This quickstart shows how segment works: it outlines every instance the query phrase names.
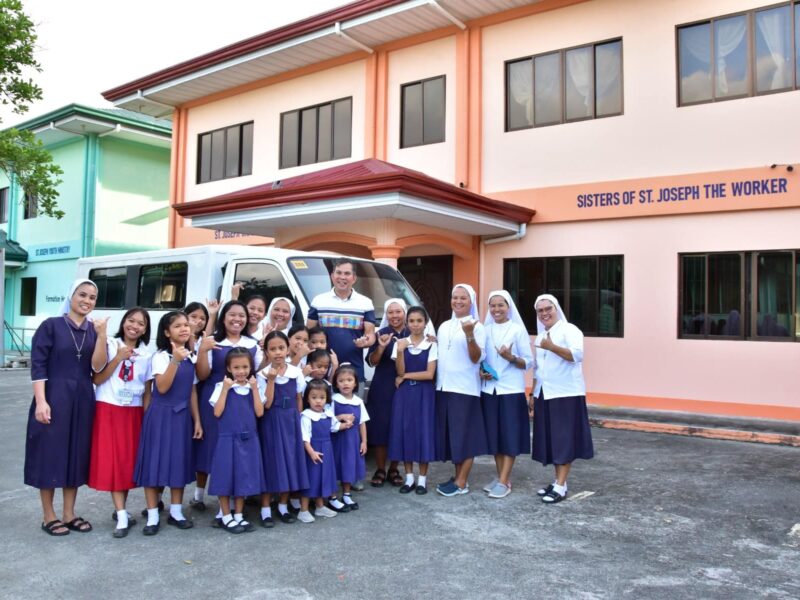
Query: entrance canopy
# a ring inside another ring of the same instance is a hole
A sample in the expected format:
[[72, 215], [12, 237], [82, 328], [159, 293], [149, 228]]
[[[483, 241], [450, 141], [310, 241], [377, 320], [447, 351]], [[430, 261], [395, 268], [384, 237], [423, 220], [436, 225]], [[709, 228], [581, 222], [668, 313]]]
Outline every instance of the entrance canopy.
[[389, 218], [474, 236], [496, 237], [518, 232], [522, 225], [527, 225], [536, 212], [530, 209], [482, 196], [415, 171], [374, 159], [367, 159], [266, 184], [204, 200], [175, 204], [174, 208], [183, 217], [191, 218], [193, 226], [274, 237], [284, 229]]

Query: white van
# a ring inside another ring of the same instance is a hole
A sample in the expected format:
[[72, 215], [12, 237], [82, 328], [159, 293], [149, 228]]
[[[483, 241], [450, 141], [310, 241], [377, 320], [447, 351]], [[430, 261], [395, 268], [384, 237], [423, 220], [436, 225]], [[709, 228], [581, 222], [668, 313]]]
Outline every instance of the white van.
[[[294, 323], [305, 323], [310, 302], [317, 294], [331, 289], [330, 274], [333, 262], [339, 255], [323, 252], [309, 252], [263, 247], [210, 245], [86, 258], [78, 260], [78, 277], [91, 279], [98, 285], [98, 298], [93, 317], [111, 317], [108, 328], [110, 336], [117, 332], [123, 314], [128, 308], [139, 306], [148, 310], [153, 328], [150, 345], [154, 347], [155, 329], [162, 315], [172, 310], [179, 310], [194, 300], [205, 304], [207, 299], [216, 298], [223, 303], [229, 299], [232, 286], [236, 283], [244, 284], [239, 298], [246, 302], [250, 295], [260, 294], [270, 302], [273, 297], [282, 296], [292, 299], [297, 307]], [[357, 279], [355, 289], [373, 300], [379, 323], [385, 300], [392, 297], [403, 298], [409, 306], [421, 304], [417, 295], [398, 271], [388, 265], [369, 260], [353, 258]]]

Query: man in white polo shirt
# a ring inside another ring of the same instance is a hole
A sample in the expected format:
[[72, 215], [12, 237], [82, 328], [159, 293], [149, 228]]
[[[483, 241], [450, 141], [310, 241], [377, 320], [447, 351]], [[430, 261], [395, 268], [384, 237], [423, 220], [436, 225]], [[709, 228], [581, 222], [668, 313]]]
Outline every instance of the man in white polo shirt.
[[328, 338], [328, 347], [335, 352], [340, 363], [349, 362], [356, 368], [360, 381], [364, 381], [363, 349], [368, 348], [375, 342], [375, 314], [372, 300], [353, 290], [356, 278], [353, 262], [346, 258], [339, 258], [334, 263], [331, 278], [333, 286], [332, 290], [318, 295], [311, 302], [306, 325], [310, 328], [318, 325], [324, 329]]

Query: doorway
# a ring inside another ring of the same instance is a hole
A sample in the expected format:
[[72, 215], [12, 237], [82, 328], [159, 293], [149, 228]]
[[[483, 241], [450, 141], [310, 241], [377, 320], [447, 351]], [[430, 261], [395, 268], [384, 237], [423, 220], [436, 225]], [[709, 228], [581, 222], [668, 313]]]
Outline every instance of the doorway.
[[398, 258], [398, 269], [414, 289], [424, 304], [436, 328], [442, 323], [451, 317], [450, 296], [453, 283], [453, 255], [436, 255], [434, 256], [404, 257]]

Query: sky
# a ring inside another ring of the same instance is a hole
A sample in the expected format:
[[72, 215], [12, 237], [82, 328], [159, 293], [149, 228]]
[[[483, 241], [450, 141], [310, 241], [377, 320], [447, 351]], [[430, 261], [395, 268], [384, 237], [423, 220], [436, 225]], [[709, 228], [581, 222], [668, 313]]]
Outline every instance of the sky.
[[43, 72], [30, 74], [43, 90], [43, 99], [31, 105], [28, 112], [20, 116], [0, 107], [1, 128], [9, 127], [72, 103], [78, 103], [94, 107], [111, 107], [102, 97], [101, 92], [229, 44], [346, 4], [352, 0], [167, 0], [141, 0], [131, 3], [114, 0], [23, 0], [24, 11], [34, 22], [38, 39], [37, 59]]

